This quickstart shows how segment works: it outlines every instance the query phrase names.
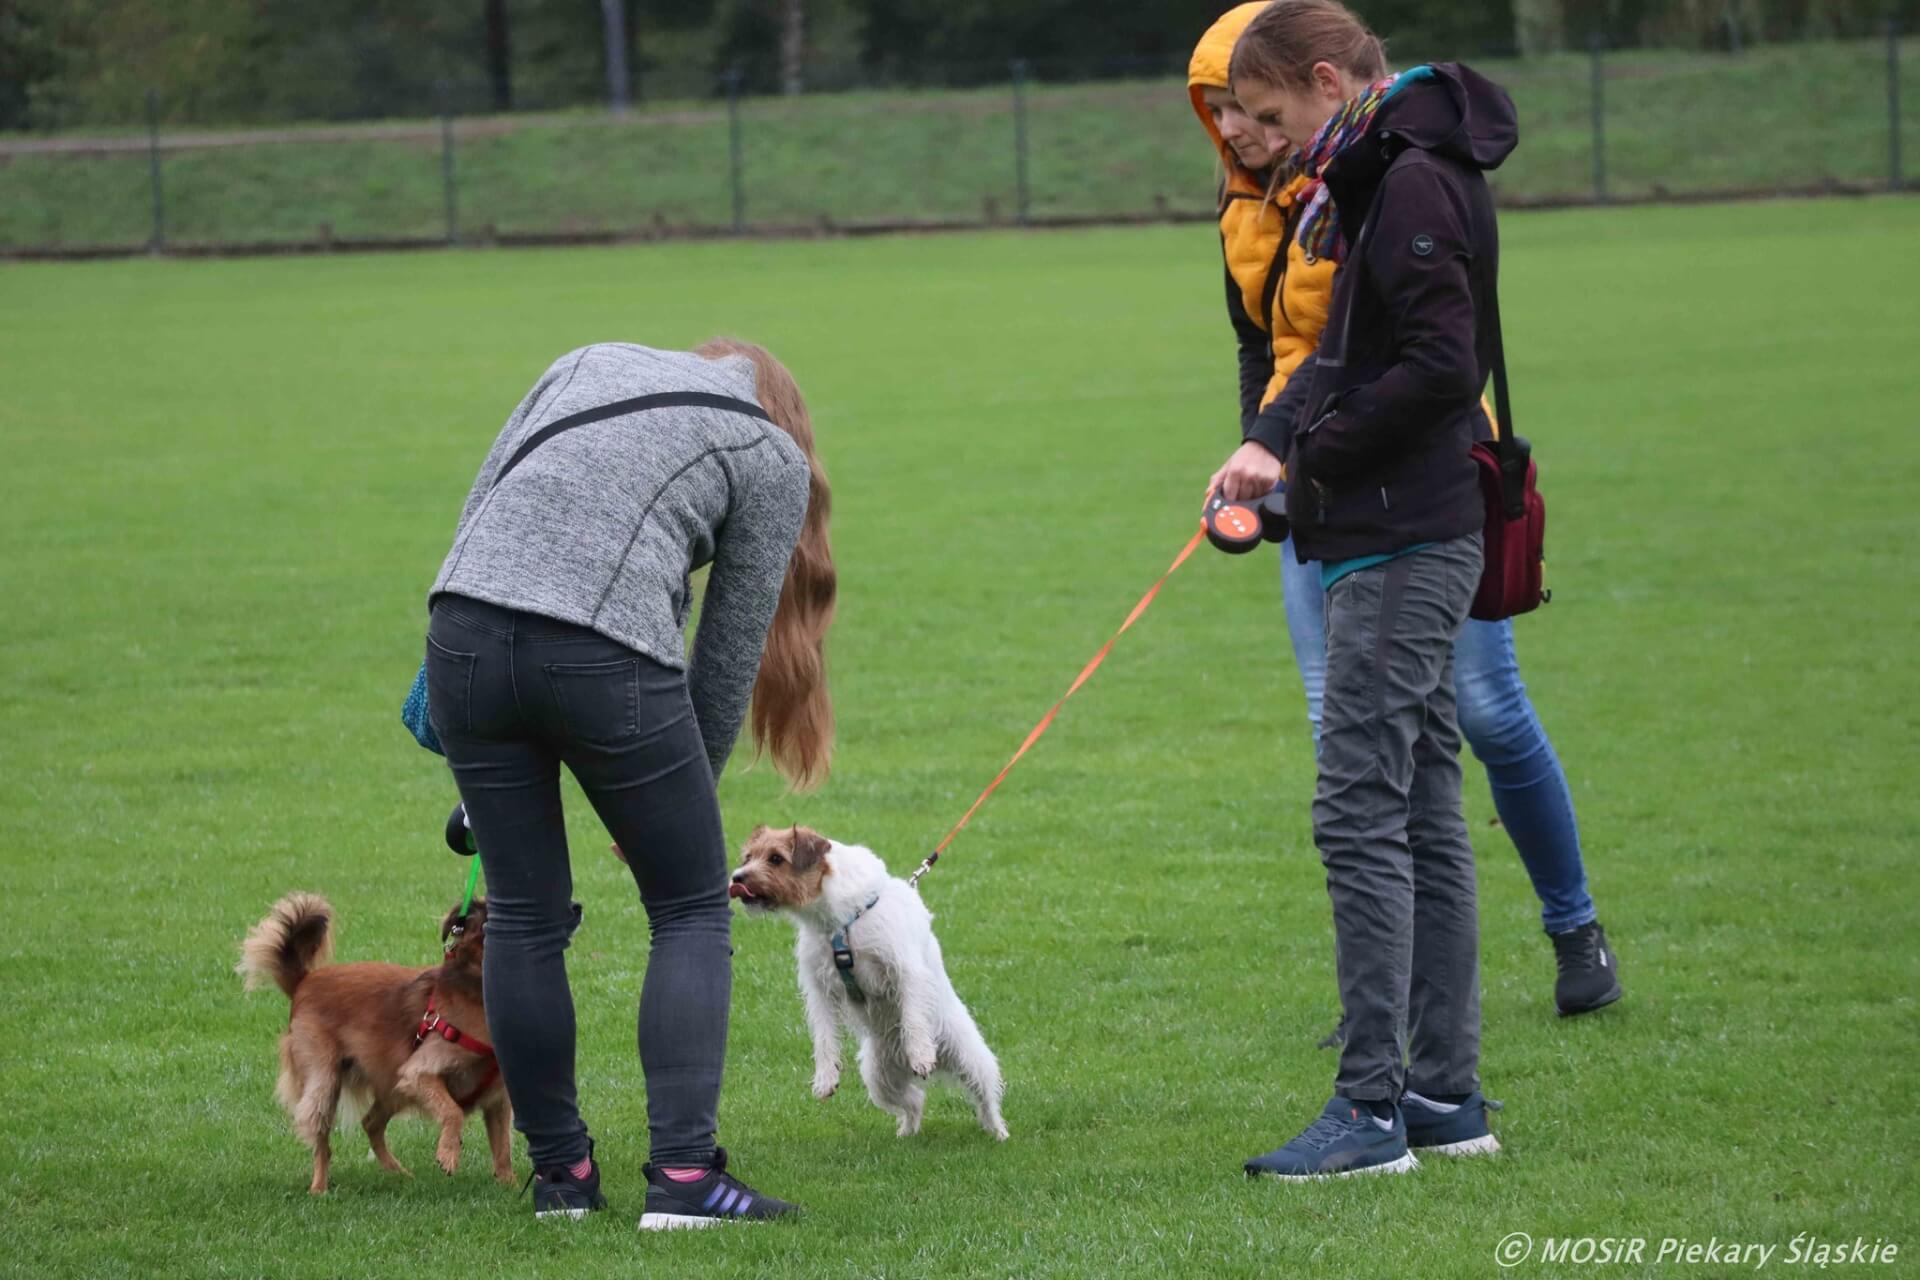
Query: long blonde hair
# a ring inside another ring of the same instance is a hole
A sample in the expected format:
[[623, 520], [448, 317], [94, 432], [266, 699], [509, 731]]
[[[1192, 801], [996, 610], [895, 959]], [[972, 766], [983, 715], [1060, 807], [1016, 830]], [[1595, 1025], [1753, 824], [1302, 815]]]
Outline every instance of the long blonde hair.
[[707, 360], [737, 355], [750, 359], [756, 370], [756, 397], [771, 419], [798, 444], [809, 466], [809, 496], [804, 525], [788, 565], [752, 695], [750, 722], [756, 759], [765, 752], [796, 790], [810, 790], [824, 780], [829, 770], [835, 727], [823, 646], [836, 609], [837, 577], [828, 537], [831, 497], [827, 476], [818, 457], [808, 410], [792, 375], [773, 355], [759, 346], [729, 337], [716, 337], [694, 349]]

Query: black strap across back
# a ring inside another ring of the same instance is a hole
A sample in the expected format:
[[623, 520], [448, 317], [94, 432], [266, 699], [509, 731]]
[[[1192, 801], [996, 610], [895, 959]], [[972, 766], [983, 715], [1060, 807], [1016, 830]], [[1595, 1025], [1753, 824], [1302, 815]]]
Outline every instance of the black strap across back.
[[773, 421], [761, 406], [740, 399], [712, 393], [696, 392], [665, 392], [627, 399], [584, 410], [548, 424], [531, 435], [510, 457], [488, 488], [496, 488], [525, 458], [542, 444], [571, 429], [638, 412], [675, 407], [703, 407], [738, 413], [769, 422]]

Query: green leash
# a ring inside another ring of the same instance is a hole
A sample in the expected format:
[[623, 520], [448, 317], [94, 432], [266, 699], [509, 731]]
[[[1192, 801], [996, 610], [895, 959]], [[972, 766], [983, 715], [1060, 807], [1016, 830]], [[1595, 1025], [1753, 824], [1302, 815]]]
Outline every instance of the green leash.
[[445, 953], [450, 954], [458, 943], [460, 937], [464, 932], [465, 924], [470, 912], [480, 872], [480, 864], [477, 854], [470, 855], [470, 867], [466, 882], [463, 902], [455, 923], [450, 930], [444, 948]]
[[475, 854], [471, 860], [470, 867], [465, 886], [465, 892], [460, 916], [463, 921], [469, 913], [475, 893], [480, 870], [479, 858]]

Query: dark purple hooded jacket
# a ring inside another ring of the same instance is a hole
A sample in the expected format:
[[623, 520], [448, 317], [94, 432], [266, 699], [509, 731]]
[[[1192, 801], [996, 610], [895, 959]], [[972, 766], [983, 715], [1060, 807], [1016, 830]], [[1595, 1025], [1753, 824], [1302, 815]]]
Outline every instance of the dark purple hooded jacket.
[[1263, 413], [1248, 432], [1287, 462], [1289, 514], [1300, 559], [1343, 560], [1464, 536], [1483, 527], [1484, 509], [1470, 452], [1494, 349], [1493, 293], [1497, 276], [1498, 240], [1493, 204], [1483, 174], [1497, 167], [1517, 144], [1517, 115], [1506, 92], [1461, 64], [1443, 63], [1383, 103], [1367, 131], [1330, 163], [1324, 177], [1351, 247], [1335, 278], [1329, 320], [1314, 358], [1297, 370], [1282, 396], [1292, 413]]

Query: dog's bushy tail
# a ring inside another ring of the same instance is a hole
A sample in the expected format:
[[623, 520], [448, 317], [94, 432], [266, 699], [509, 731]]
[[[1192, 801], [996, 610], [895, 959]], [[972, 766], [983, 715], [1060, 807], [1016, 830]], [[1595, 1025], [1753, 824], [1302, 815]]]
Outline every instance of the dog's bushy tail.
[[296, 892], [283, 897], [245, 937], [235, 971], [245, 979], [245, 990], [254, 991], [271, 979], [291, 998], [304, 977], [332, 956], [332, 909], [324, 898], [316, 894]]

